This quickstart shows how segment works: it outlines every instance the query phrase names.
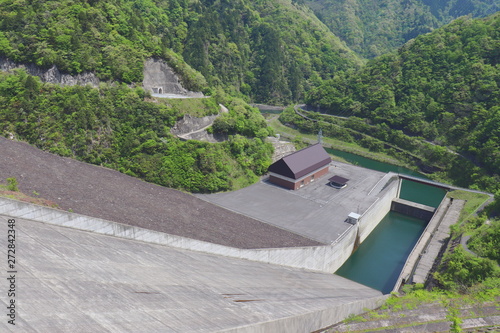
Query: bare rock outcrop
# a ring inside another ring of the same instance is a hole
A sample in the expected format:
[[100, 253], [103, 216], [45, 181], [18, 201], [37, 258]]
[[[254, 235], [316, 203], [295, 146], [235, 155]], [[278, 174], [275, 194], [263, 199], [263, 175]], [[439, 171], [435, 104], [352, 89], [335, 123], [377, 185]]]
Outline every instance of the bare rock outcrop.
[[[182, 87], [179, 78], [169, 66], [163, 60], [150, 58], [144, 62], [144, 79], [142, 84], [144, 89], [154, 94], [169, 94], [182, 95], [187, 97], [204, 98], [203, 93], [189, 91]], [[98, 88], [100, 81], [93, 72], [87, 72], [75, 75], [65, 74], [61, 73], [55, 65], [47, 69], [42, 68], [32, 63], [24, 64], [20, 64], [4, 57], [0, 57], [0, 71], [11, 71], [15, 69], [22, 68], [30, 75], [40, 77], [43, 82], [58, 84], [65, 86], [80, 85], [90, 85]]]
[[197, 97], [202, 98], [204, 93], [189, 91], [182, 86], [178, 77], [165, 61], [159, 59], [151, 58], [145, 61], [143, 75], [144, 75], [143, 84], [144, 89], [154, 94], [168, 94], [185, 95], [189, 97]]
[[283, 157], [288, 155], [296, 151], [296, 149], [293, 143], [285, 141], [280, 141], [279, 137], [269, 137], [268, 136], [267, 141], [272, 143], [274, 148], [274, 152], [272, 157], [273, 163], [277, 161]]
[[44, 69], [32, 63], [26, 64], [18, 64], [5, 57], [0, 57], [0, 70], [5, 71], [11, 71], [15, 69], [22, 68], [30, 75], [40, 77], [43, 82], [58, 84], [65, 86], [82, 85], [90, 85], [98, 88], [100, 81], [94, 73], [88, 72], [75, 75], [62, 74], [55, 65], [54, 65], [48, 69]]

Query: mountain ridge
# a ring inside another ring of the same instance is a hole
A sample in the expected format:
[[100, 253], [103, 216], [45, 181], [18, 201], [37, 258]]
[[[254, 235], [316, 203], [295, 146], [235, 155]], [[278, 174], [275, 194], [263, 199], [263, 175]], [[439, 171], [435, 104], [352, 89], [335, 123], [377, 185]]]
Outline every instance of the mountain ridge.
[[422, 0], [407, 1], [387, 0], [304, 0], [303, 3], [310, 7], [313, 11], [331, 30], [335, 34], [345, 41], [349, 47], [362, 56], [372, 58], [393, 51], [409, 40], [444, 25], [461, 16], [484, 17], [492, 14], [500, 9], [500, 3], [487, 0], [450, 0], [444, 1]]

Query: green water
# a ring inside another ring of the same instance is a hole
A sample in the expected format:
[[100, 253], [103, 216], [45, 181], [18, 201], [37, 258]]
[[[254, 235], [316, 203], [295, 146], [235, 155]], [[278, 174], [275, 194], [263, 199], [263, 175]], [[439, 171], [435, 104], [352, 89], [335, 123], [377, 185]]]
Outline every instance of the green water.
[[335, 274], [342, 276], [380, 291], [386, 294], [391, 292], [396, 282], [409, 254], [421, 235], [427, 224], [425, 221], [410, 217], [394, 212], [389, 212], [368, 237]]
[[[446, 193], [444, 189], [414, 182], [407, 180], [403, 180], [400, 198], [433, 207], [437, 207]], [[428, 179], [426, 176], [410, 169], [374, 160], [351, 153], [341, 151], [329, 148], [326, 148], [327, 152], [333, 155], [341, 157], [350, 163], [373, 170], [384, 172], [395, 172], [408, 175], [419, 178]]]
[[260, 114], [280, 114], [284, 111], [283, 110], [267, 109], [260, 109], [258, 110], [262, 113]]
[[370, 169], [383, 172], [394, 172], [408, 175], [421, 178], [429, 179], [422, 174], [407, 168], [394, 165], [374, 160], [358, 155], [330, 148], [324, 148], [327, 152], [333, 155], [341, 157], [350, 163]]
[[400, 195], [400, 198], [414, 202], [426, 205], [437, 208], [446, 194], [446, 192], [444, 189], [436, 187], [414, 182], [409, 180], [403, 179], [402, 184]]
[[[391, 292], [397, 280], [407, 258], [426, 226], [428, 222], [393, 212], [389, 212], [374, 230], [336, 273], [339, 275], [381, 291], [385, 294]], [[446, 193], [443, 189], [403, 179], [400, 198], [434, 207], [438, 207]], [[343, 158], [349, 162], [366, 168], [384, 172], [390, 171], [422, 178], [426, 177], [412, 170], [369, 159], [361, 156], [332, 149], [326, 149], [330, 153]]]

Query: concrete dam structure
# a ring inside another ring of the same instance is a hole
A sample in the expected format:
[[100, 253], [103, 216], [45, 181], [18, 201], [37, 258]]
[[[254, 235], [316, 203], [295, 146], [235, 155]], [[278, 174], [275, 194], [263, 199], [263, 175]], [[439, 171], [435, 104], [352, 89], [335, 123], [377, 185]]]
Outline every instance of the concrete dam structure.
[[[16, 218], [22, 247], [25, 252], [23, 271], [31, 277], [18, 285], [31, 297], [19, 296], [20, 304], [30, 304], [40, 297], [49, 302], [54, 315], [66, 317], [64, 324], [41, 312], [29, 309], [29, 316], [22, 316], [18, 326], [41, 332], [62, 324], [65, 329], [78, 331], [83, 322], [86, 329], [100, 330], [120, 325], [122, 331], [137, 331], [143, 325], [143, 316], [154, 316], [149, 328], [170, 331], [169, 325], [174, 325], [176, 331], [227, 332], [312, 332], [340, 321], [348, 316], [379, 307], [388, 296], [372, 289], [332, 274], [351, 253], [357, 238], [365, 239], [390, 208], [398, 192], [399, 180], [396, 174], [385, 174], [372, 180], [376, 184], [367, 191], [371, 203], [355, 224], [342, 221], [345, 230], [332, 243], [313, 247], [270, 249], [237, 249], [130, 226], [8, 199], [0, 198], [0, 213], [2, 220]], [[100, 299], [102, 293], [109, 296], [111, 291], [114, 295], [105, 306]], [[134, 317], [124, 306], [134, 298]], [[166, 298], [176, 299], [175, 309], [165, 308], [169, 303]], [[284, 311], [269, 311], [270, 304]], [[192, 316], [201, 316], [203, 322], [192, 320]], [[192, 299], [194, 302], [182, 303], [181, 299]], [[183, 278], [175, 281], [175, 271]], [[140, 266], [143, 260], [150, 262], [144, 267]], [[48, 285], [44, 282], [47, 278], [54, 282]], [[123, 264], [131, 267], [123, 272]], [[151, 277], [144, 280], [144, 271]], [[95, 308], [95, 304], [102, 304], [103, 308]], [[192, 304], [204, 304], [201, 309]], [[94, 287], [89, 289], [89, 278]], [[238, 310], [239, 304], [244, 305], [244, 309]], [[75, 263], [70, 267], [62, 263]], [[336, 172], [343, 167], [337, 164]], [[261, 182], [260, 186], [272, 186]], [[43, 262], [42, 267], [34, 262]], [[306, 303], [298, 299], [311, 300]], [[156, 260], [162, 263], [156, 267]], [[310, 196], [307, 201], [314, 202]]]
[[426, 221], [430, 221], [434, 214], [436, 210], [435, 208], [421, 204], [420, 204], [399, 198], [395, 198], [392, 203], [391, 208], [392, 211], [395, 211], [405, 215], [411, 216]]
[[[171, 332], [312, 332], [341, 321], [348, 316], [379, 307], [389, 295], [333, 274], [352, 253], [357, 242], [363, 242], [392, 207], [398, 196], [401, 181], [398, 174], [377, 172], [332, 161], [330, 174], [297, 191], [288, 191], [267, 182], [265, 178], [250, 187], [234, 192], [197, 196], [207, 201], [319, 243], [314, 246], [272, 248], [238, 248], [152, 230], [8, 199], [0, 198], [0, 218], [4, 229], [6, 220], [15, 218], [19, 242], [19, 259], [23, 264], [19, 269], [19, 326], [11, 328], [37, 332], [53, 331], [57, 328], [67, 331], [95, 331], [116, 330], [134, 332], [143, 330]], [[336, 189], [328, 185], [328, 179], [332, 174], [351, 179], [346, 188]], [[446, 214], [440, 216], [441, 206], [433, 218], [436, 226], [446, 219]], [[42, 302], [52, 309], [50, 313], [42, 307], [31, 306]], [[347, 221], [351, 212], [358, 216], [357, 221]], [[7, 301], [4, 294], [0, 301], [4, 306]], [[409, 259], [410, 274], [414, 266]], [[421, 245], [429, 243], [422, 237]]]

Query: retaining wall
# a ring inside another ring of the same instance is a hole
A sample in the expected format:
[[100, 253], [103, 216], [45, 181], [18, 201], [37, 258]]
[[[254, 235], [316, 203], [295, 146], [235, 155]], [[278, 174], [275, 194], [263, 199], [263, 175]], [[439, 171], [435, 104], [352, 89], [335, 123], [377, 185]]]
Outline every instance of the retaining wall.
[[329, 245], [306, 247], [258, 249], [240, 249], [145, 229], [64, 211], [0, 197], [0, 213], [9, 216], [22, 218], [114, 236], [170, 246], [195, 251], [231, 257], [323, 272], [332, 273], [342, 266], [352, 253], [359, 233], [362, 242], [389, 211], [391, 202], [397, 193], [397, 182], [388, 182], [391, 176], [387, 176], [374, 194], [384, 191], [382, 195], [362, 216], [359, 223], [351, 226], [333, 243]]
[[29, 219], [50, 224], [73, 228], [108, 235], [164, 245], [201, 252], [286, 266], [324, 272], [332, 273], [339, 268], [352, 252], [357, 232], [357, 226], [352, 226], [332, 245], [308, 247], [260, 249], [239, 249], [183, 237], [145, 229], [82, 215], [5, 198], [0, 198], [0, 214], [15, 217]]
[[436, 210], [435, 208], [405, 200], [401, 199], [395, 199], [392, 203], [391, 210], [406, 215], [427, 221], [427, 222], [431, 220]]
[[375, 297], [357, 301], [347, 304], [312, 312], [305, 314], [276, 320], [262, 323], [239, 327], [227, 330], [219, 331], [225, 333], [264, 333], [313, 332], [318, 330], [318, 328], [325, 328], [329, 326], [333, 323], [337, 323], [345, 319], [350, 315], [357, 315], [365, 312], [369, 309], [375, 309], [383, 305], [390, 295], [382, 295], [384, 296]]
[[[362, 243], [369, 235], [373, 230], [387, 214], [391, 210], [391, 206], [393, 199], [397, 198], [398, 192], [398, 181], [390, 181], [390, 179], [396, 177], [393, 175], [388, 173], [389, 181], [387, 188], [380, 189], [383, 193], [373, 205], [360, 217], [359, 222], [359, 241]], [[386, 182], [384, 186], [387, 184]]]

